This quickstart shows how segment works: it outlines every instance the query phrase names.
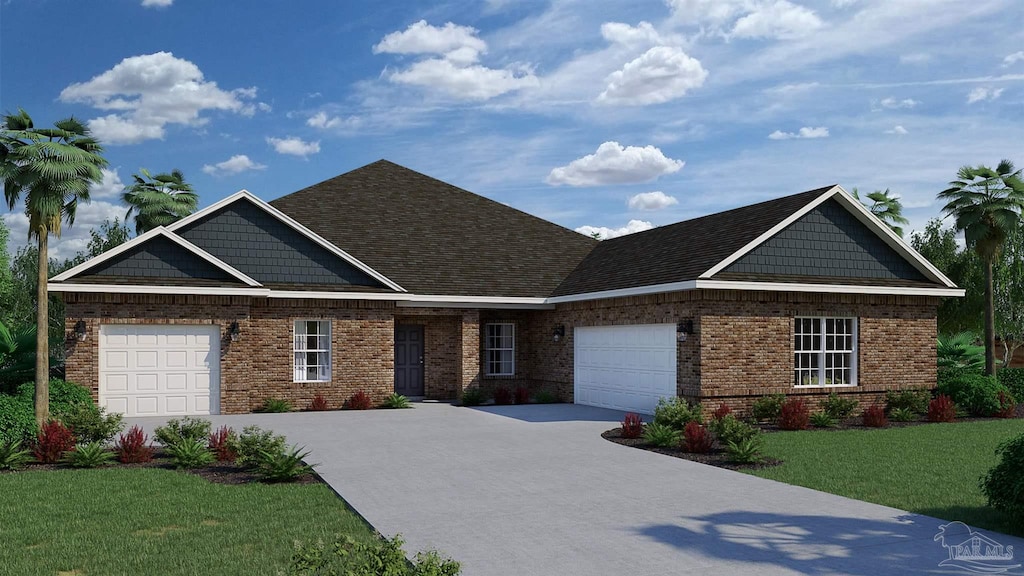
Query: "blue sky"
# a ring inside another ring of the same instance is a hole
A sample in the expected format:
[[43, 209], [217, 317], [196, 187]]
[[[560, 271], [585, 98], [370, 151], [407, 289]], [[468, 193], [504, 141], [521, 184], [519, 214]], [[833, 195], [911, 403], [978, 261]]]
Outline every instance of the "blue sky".
[[[208, 205], [244, 187], [268, 201], [383, 157], [576, 230], [604, 229], [606, 236], [655, 226], [834, 183], [867, 191], [885, 187], [902, 196], [914, 230], [940, 212], [934, 198], [962, 164], [994, 164], [1005, 157], [1024, 165], [1024, 5], [1018, 0], [616, 0], [509, 0], [392, 2], [135, 0], [4, 0], [0, 6], [0, 111], [25, 107], [40, 125], [71, 115], [85, 119], [106, 144], [111, 170], [74, 227], [52, 246], [60, 258], [83, 248], [89, 227], [123, 212], [116, 193], [141, 166], [157, 172], [180, 168]], [[20, 213], [4, 213], [15, 247], [25, 236], [25, 220]]]

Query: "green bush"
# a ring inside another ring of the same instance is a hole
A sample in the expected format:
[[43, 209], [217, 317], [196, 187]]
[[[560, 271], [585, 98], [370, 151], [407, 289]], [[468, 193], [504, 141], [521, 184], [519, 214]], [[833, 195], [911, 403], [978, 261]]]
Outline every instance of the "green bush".
[[727, 443], [726, 449], [728, 460], [733, 463], [742, 464], [754, 464], [762, 462], [763, 458], [761, 452], [763, 441], [760, 436], [755, 436], [741, 442], [731, 442]]
[[728, 414], [720, 418], [713, 419], [708, 425], [711, 430], [722, 444], [727, 444], [731, 442], [738, 443], [745, 441], [760, 434], [761, 430], [738, 419], [732, 414]]
[[167, 449], [185, 440], [190, 440], [204, 443], [208, 440], [211, 430], [211, 421], [187, 416], [183, 418], [168, 420], [164, 426], [158, 427], [154, 430], [154, 438]]
[[1000, 383], [1006, 387], [1017, 400], [1024, 402], [1024, 368], [1007, 368], [1009, 367], [998, 370], [997, 376]]
[[817, 428], [830, 428], [836, 426], [836, 418], [834, 417], [826, 411], [821, 411], [810, 414], [810, 424]]
[[825, 413], [835, 420], [840, 421], [844, 420], [850, 417], [857, 408], [859, 404], [858, 400], [845, 398], [834, 392], [827, 397], [822, 406]]
[[267, 398], [261, 406], [255, 411], [262, 413], [283, 413], [292, 411], [292, 406], [290, 402], [283, 399]]
[[999, 444], [995, 452], [1001, 460], [980, 479], [980, 487], [990, 506], [1005, 513], [1018, 525], [1024, 521], [1024, 434]]
[[[73, 406], [84, 403], [89, 404], [93, 403], [91, 392], [86, 388], [75, 383], [59, 379], [50, 379], [49, 384], [50, 411], [55, 414], [66, 412]], [[34, 382], [26, 382], [18, 387], [17, 396], [30, 403], [34, 402], [35, 387]]]
[[192, 438], [184, 437], [166, 447], [166, 451], [171, 457], [176, 467], [186, 469], [193, 469], [207, 466], [214, 462], [215, 458], [214, 454], [208, 447], [206, 442]]
[[94, 468], [107, 465], [113, 462], [115, 456], [113, 452], [107, 450], [102, 442], [96, 441], [88, 443], [79, 444], [72, 450], [66, 453], [63, 460], [72, 467], [81, 468]]
[[55, 414], [67, 427], [71, 429], [76, 438], [77, 442], [86, 444], [95, 442], [104, 443], [111, 441], [114, 436], [124, 430], [123, 415], [119, 413], [105, 414], [105, 409], [90, 402], [70, 406], [65, 413]]
[[994, 414], [1000, 409], [999, 392], [1009, 393], [1005, 387], [1000, 384], [995, 377], [971, 373], [961, 373], [957, 377], [946, 379], [939, 383], [938, 392], [949, 396], [957, 406], [966, 409], [972, 416], [990, 416]]
[[26, 446], [35, 439], [38, 431], [35, 421], [33, 403], [16, 396], [0, 395], [0, 444], [14, 442], [20, 442]]
[[679, 443], [680, 435], [680, 431], [666, 424], [654, 422], [645, 426], [643, 437], [646, 443], [659, 447], [667, 447], [674, 446]]
[[907, 389], [909, 390], [890, 391], [886, 392], [886, 404], [887, 408], [891, 413], [897, 410], [908, 411], [914, 414], [921, 415], [927, 412], [929, 402], [931, 401], [931, 392], [925, 389]]
[[402, 394], [393, 393], [385, 399], [382, 405], [386, 408], [397, 409], [404, 409], [411, 408], [411, 404], [408, 398]]
[[262, 453], [276, 454], [284, 451], [286, 444], [286, 438], [281, 435], [276, 435], [271, 431], [263, 429], [257, 426], [246, 426], [238, 437], [234, 449], [237, 456], [236, 462], [241, 465], [252, 467], [258, 466]]
[[484, 392], [479, 388], [469, 388], [463, 391], [461, 399], [461, 406], [478, 406], [484, 403], [486, 399]]
[[295, 480], [304, 475], [313, 472], [313, 466], [305, 464], [304, 461], [310, 453], [297, 446], [272, 452], [260, 451], [257, 469], [260, 476], [265, 482], [286, 482]]
[[0, 441], [0, 470], [17, 470], [22, 468], [33, 459], [32, 455], [30, 450], [22, 448], [22, 442], [17, 440], [15, 441]]
[[546, 390], [539, 390], [534, 396], [534, 402], [540, 404], [549, 404], [558, 402], [558, 396], [554, 393], [550, 391]]
[[916, 411], [906, 407], [898, 407], [890, 409], [889, 418], [892, 420], [898, 422], [911, 422], [919, 420], [920, 416]]
[[752, 412], [755, 419], [759, 421], [764, 421], [773, 422], [777, 420], [781, 413], [782, 406], [785, 401], [785, 394], [771, 394], [754, 401], [752, 405]]
[[458, 576], [461, 572], [460, 563], [444, 557], [435, 551], [418, 552], [413, 562], [408, 560], [402, 548], [404, 541], [398, 535], [390, 539], [383, 538], [365, 542], [356, 540], [345, 534], [328, 547], [321, 541], [311, 544], [295, 543], [295, 548], [286, 575], [291, 576], [338, 576], [342, 575], [365, 576]]
[[698, 403], [691, 405], [685, 400], [677, 396], [672, 398], [660, 398], [654, 412], [654, 423], [668, 426], [675, 430], [682, 431], [689, 422], [703, 423], [702, 405]]

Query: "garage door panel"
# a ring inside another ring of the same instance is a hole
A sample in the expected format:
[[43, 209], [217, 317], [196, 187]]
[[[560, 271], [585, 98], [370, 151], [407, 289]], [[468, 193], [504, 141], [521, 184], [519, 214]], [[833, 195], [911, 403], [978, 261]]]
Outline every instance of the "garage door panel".
[[579, 327], [574, 332], [574, 389], [576, 403], [651, 414], [659, 398], [675, 396], [677, 375], [676, 362], [676, 328], [674, 324]]

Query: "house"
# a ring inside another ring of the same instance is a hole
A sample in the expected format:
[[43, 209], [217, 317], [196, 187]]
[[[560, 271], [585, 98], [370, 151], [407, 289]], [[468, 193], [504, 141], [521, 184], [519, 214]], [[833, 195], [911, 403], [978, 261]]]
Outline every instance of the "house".
[[964, 293], [838, 186], [822, 188], [601, 242], [395, 164], [379, 161], [270, 202], [242, 191], [165, 228], [155, 229], [51, 279], [50, 290], [64, 295], [68, 335], [66, 378], [90, 387], [101, 406], [130, 415], [246, 413], [273, 397], [303, 408], [319, 393], [336, 407], [361, 389], [380, 400], [393, 392], [431, 399], [453, 399], [473, 387], [546, 389], [577, 403], [650, 413], [659, 398], [677, 395], [713, 406], [725, 401], [739, 410], [767, 392], [806, 396], [814, 401], [836, 391], [870, 403], [890, 389], [935, 386], [936, 311], [940, 299]]

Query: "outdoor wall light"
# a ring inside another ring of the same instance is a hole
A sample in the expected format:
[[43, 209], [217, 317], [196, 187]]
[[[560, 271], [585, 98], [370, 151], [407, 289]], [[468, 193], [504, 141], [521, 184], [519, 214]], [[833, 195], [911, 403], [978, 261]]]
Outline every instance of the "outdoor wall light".
[[229, 327], [229, 334], [231, 342], [237, 342], [240, 337], [240, 327], [237, 321], [233, 321]]
[[81, 342], [85, 341], [87, 336], [87, 326], [84, 320], [79, 320], [74, 327], [74, 332], [76, 339]]
[[555, 327], [553, 331], [553, 342], [559, 342], [565, 335], [565, 326], [560, 324]]
[[677, 340], [680, 342], [686, 342], [688, 335], [693, 334], [694, 327], [692, 318], [687, 320], [681, 321], [677, 324]]

